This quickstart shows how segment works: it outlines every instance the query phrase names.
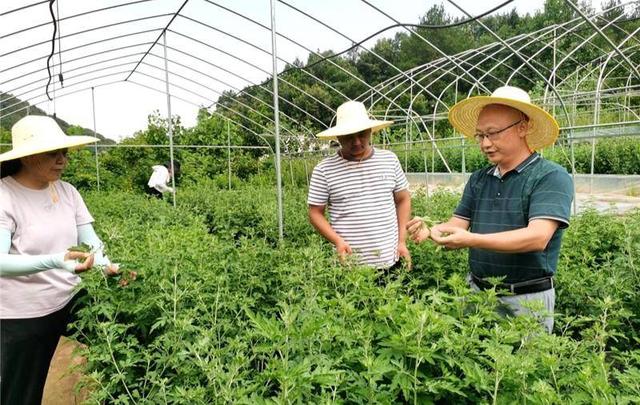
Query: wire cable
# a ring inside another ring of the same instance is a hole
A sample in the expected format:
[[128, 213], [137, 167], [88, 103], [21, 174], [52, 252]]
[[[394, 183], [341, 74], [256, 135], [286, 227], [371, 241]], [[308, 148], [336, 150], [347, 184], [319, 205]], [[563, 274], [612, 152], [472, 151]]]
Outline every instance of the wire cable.
[[53, 4], [56, 0], [49, 0], [49, 8], [53, 24], [54, 29], [51, 42], [51, 52], [47, 59], [47, 64], [48, 80], [45, 91], [47, 96], [50, 101], [53, 100], [49, 94], [49, 86], [51, 82], [52, 78], [50, 62], [54, 55], [55, 51], [55, 42], [57, 30], [57, 24], [53, 9]]
[[61, 55], [62, 51], [61, 46], [61, 32], [60, 19], [59, 6], [59, 2], [60, 1], [56, 2], [56, 10], [58, 26], [58, 50], [59, 64], [58, 68], [59, 72], [58, 77], [60, 84], [61, 87], [64, 87], [64, 80], [62, 72], [62, 60]]
[[[320, 59], [308, 65], [303, 66], [304, 69], [308, 69], [325, 61], [335, 58], [351, 51], [356, 48], [360, 47], [363, 43], [380, 34], [386, 31], [394, 28], [403, 27], [434, 29], [444, 29], [451, 28], [469, 23], [484, 17], [496, 11], [513, 2], [515, 0], [506, 0], [506, 1], [483, 13], [474, 17], [459, 21], [450, 24], [438, 25], [408, 24], [401, 23], [388, 26], [379, 30], [340, 52]], [[280, 73], [283, 74], [290, 70], [301, 68], [296, 66], [292, 66], [285, 69]], [[278, 1], [300, 12], [303, 12], [295, 8], [289, 4], [282, 0]]]

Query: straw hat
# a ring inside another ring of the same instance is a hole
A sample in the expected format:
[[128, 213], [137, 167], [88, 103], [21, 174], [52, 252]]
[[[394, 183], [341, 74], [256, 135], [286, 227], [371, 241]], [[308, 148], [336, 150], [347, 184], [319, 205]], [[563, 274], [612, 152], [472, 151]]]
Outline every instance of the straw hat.
[[46, 116], [25, 116], [13, 125], [12, 130], [12, 150], [4, 153], [0, 154], [0, 162], [7, 161], [54, 150], [75, 148], [87, 144], [99, 141], [99, 139], [91, 136], [68, 136], [63, 132], [54, 119]]
[[387, 121], [375, 120], [370, 118], [363, 103], [355, 101], [347, 101], [338, 107], [336, 117], [336, 125], [317, 134], [317, 138], [328, 139], [336, 139], [336, 137], [353, 134], [368, 129], [372, 129], [372, 133], [376, 132], [391, 125], [394, 121]]
[[509, 86], [497, 88], [490, 96], [475, 96], [459, 102], [453, 106], [449, 112], [448, 117], [451, 124], [457, 131], [470, 138], [474, 138], [479, 114], [485, 106], [492, 104], [499, 104], [509, 106], [522, 112], [529, 117], [529, 130], [526, 137], [527, 145], [533, 150], [538, 150], [553, 144], [559, 135], [559, 125], [553, 117], [541, 108], [531, 103], [529, 94], [520, 88]]

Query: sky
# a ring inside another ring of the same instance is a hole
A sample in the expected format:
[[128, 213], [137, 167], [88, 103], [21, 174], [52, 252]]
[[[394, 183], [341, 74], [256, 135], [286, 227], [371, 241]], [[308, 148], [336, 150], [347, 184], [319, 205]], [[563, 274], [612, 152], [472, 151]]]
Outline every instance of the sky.
[[[47, 3], [8, 14], [3, 13], [34, 3], [34, 0], [0, 1], [0, 90], [11, 93], [70, 123], [93, 129], [94, 105], [96, 131], [109, 138], [119, 140], [147, 127], [147, 116], [157, 110], [163, 116], [167, 116], [167, 103], [162, 40], [136, 65], [171, 18], [170, 14], [178, 10], [185, 0], [163, 0], [143, 1], [123, 7], [115, 7], [131, 1], [119, 0], [59, 0], [55, 3], [59, 14], [61, 39], [52, 63], [56, 65], [62, 60], [63, 90], [55, 78], [60, 69], [54, 65], [54, 83], [48, 90], [54, 101], [49, 101], [44, 93], [47, 78], [46, 61], [51, 49], [52, 24]], [[190, 0], [172, 24], [166, 38], [172, 115], [180, 115], [183, 125], [194, 126], [199, 106], [209, 107], [224, 90], [235, 90], [266, 80], [272, 69], [270, 31], [220, 8], [225, 7], [270, 27], [270, 4], [268, 0]], [[290, 4], [319, 19], [340, 33], [333, 32], [281, 3], [275, 2], [276, 28], [278, 32], [298, 42], [302, 47], [282, 38], [277, 39], [278, 70], [296, 59], [306, 61], [310, 50], [329, 50], [340, 51], [394, 21], [359, 0], [286, 0]], [[368, 0], [397, 21], [414, 24], [437, 1], [397, 0]], [[474, 16], [500, 4], [504, 0], [457, 0], [458, 4]], [[521, 14], [532, 13], [541, 8], [544, 0], [516, 0], [500, 11], [515, 9]], [[450, 4], [445, 2], [445, 8], [453, 17], [463, 15]], [[115, 8], [72, 18], [63, 18], [111, 6]], [[389, 30], [382, 36], [391, 36], [398, 31]], [[369, 48], [380, 36], [364, 44]], [[105, 27], [98, 30], [88, 31], [96, 27]], [[38, 28], [24, 30], [41, 24]]]

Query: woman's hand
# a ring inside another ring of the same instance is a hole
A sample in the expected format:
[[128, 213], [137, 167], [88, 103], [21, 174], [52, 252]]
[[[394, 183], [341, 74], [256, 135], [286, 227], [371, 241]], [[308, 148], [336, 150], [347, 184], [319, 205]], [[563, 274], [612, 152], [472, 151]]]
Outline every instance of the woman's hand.
[[119, 281], [119, 285], [122, 287], [126, 287], [129, 283], [136, 280], [137, 278], [137, 273], [138, 272], [129, 270], [130, 271], [124, 271]]
[[119, 274], [119, 265], [116, 263], [111, 263], [104, 267], [104, 274], [110, 277], [114, 276], [118, 274]]
[[75, 273], [81, 273], [91, 269], [94, 263], [94, 254], [92, 253], [73, 251], [67, 251], [64, 257], [65, 261], [76, 261], [75, 270], [74, 268]]

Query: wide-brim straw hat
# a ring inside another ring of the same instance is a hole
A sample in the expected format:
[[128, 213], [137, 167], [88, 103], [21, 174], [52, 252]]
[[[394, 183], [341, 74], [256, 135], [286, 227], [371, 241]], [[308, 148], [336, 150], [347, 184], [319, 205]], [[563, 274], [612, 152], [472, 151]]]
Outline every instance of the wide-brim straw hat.
[[393, 121], [387, 121], [371, 119], [369, 116], [363, 103], [355, 101], [348, 101], [338, 107], [336, 117], [336, 125], [317, 134], [317, 137], [323, 139], [335, 139], [340, 136], [350, 135], [367, 129], [371, 129], [373, 134], [374, 133], [393, 124]]
[[516, 109], [527, 115], [529, 119], [529, 129], [525, 138], [530, 150], [539, 150], [547, 146], [553, 145], [559, 134], [559, 125], [552, 115], [541, 108], [531, 103], [529, 93], [519, 88], [511, 86], [504, 86], [497, 89], [489, 96], [478, 96], [469, 98], [459, 102], [453, 106], [449, 112], [448, 117], [451, 124], [455, 129], [472, 140], [475, 136], [478, 117], [483, 108], [491, 104], [499, 104], [508, 106]]
[[99, 141], [99, 139], [91, 136], [69, 136], [64, 133], [53, 118], [45, 116], [37, 116], [33, 115], [24, 117], [14, 124], [12, 128], [12, 148], [10, 151], [0, 154], [0, 162], [12, 160], [41, 153], [62, 149], [71, 149]]

